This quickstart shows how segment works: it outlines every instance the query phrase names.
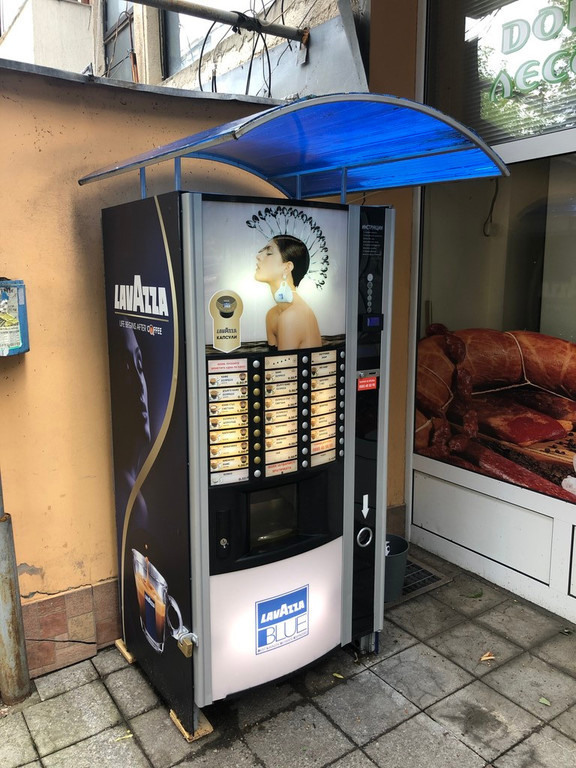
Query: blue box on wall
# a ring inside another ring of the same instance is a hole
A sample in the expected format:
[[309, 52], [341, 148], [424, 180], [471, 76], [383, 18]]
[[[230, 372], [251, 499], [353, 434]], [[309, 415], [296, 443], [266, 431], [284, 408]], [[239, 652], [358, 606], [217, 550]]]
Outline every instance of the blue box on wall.
[[24, 282], [20, 280], [14, 280], [0, 279], [0, 357], [15, 355], [29, 351], [29, 340], [25, 288]]

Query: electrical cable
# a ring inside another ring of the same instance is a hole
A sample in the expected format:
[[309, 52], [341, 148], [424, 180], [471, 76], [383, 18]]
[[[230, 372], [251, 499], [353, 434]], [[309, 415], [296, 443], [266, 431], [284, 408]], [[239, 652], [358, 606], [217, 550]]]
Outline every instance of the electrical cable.
[[494, 178], [495, 184], [495, 189], [490, 206], [488, 214], [484, 222], [482, 229], [483, 233], [485, 237], [490, 237], [492, 231], [493, 217], [493, 213], [496, 201], [498, 196], [499, 190], [499, 180]]
[[[268, 97], [272, 99], [272, 90], [271, 86], [272, 74], [270, 58], [268, 47], [266, 42], [265, 37], [262, 33], [259, 33], [263, 43], [264, 51], [266, 55], [268, 67]], [[262, 63], [263, 71], [263, 76], [264, 84], [266, 84], [266, 81], [264, 73], [264, 62]]]
[[198, 76], [200, 91], [204, 91], [202, 84], [201, 74], [202, 68], [202, 61], [206, 43], [213, 29], [217, 23], [215, 20], [211, 25], [204, 39], [201, 49], [199, 58], [198, 69]]

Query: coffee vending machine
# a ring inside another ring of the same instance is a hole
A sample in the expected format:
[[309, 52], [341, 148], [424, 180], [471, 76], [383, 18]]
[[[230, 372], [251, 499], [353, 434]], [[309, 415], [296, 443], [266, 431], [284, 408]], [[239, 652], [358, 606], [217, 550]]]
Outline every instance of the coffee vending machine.
[[370, 650], [383, 621], [389, 325], [394, 218], [390, 208], [174, 192], [103, 210], [103, 220], [115, 486], [123, 642], [188, 733], [196, 729], [198, 709], [230, 695], [282, 677], [317, 660], [336, 647], [353, 642]]

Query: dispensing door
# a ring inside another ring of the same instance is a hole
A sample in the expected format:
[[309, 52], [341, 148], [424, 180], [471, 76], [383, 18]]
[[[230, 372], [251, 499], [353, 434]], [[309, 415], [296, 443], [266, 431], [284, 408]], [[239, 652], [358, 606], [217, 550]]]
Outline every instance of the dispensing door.
[[[387, 484], [389, 358], [394, 222], [394, 209], [381, 207], [362, 207], [355, 212], [359, 220], [356, 253], [349, 266], [349, 283], [353, 288], [358, 311], [349, 318], [348, 339], [355, 341], [355, 349], [349, 348], [349, 361], [354, 354], [355, 366], [349, 365], [347, 390], [349, 400], [347, 412], [354, 415], [347, 422], [347, 442], [355, 448], [347, 473], [345, 536], [348, 586], [352, 604], [343, 611], [350, 616], [349, 623], [344, 627], [343, 642], [353, 641], [363, 650], [375, 650], [376, 632], [383, 627]], [[354, 243], [350, 243], [350, 254], [354, 254]]]

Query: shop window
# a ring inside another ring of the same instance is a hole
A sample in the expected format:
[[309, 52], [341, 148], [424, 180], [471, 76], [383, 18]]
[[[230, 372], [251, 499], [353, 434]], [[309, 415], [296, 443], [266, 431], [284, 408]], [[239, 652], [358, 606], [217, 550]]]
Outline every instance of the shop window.
[[415, 450], [419, 454], [576, 503], [576, 432], [576, 153], [511, 165], [510, 178], [439, 185], [426, 189], [423, 214], [419, 336], [417, 368]]
[[576, 127], [576, 3], [572, 0], [557, 0], [547, 3], [537, 0], [498, 0], [445, 0], [428, 3], [427, 102], [473, 128], [490, 144]]

